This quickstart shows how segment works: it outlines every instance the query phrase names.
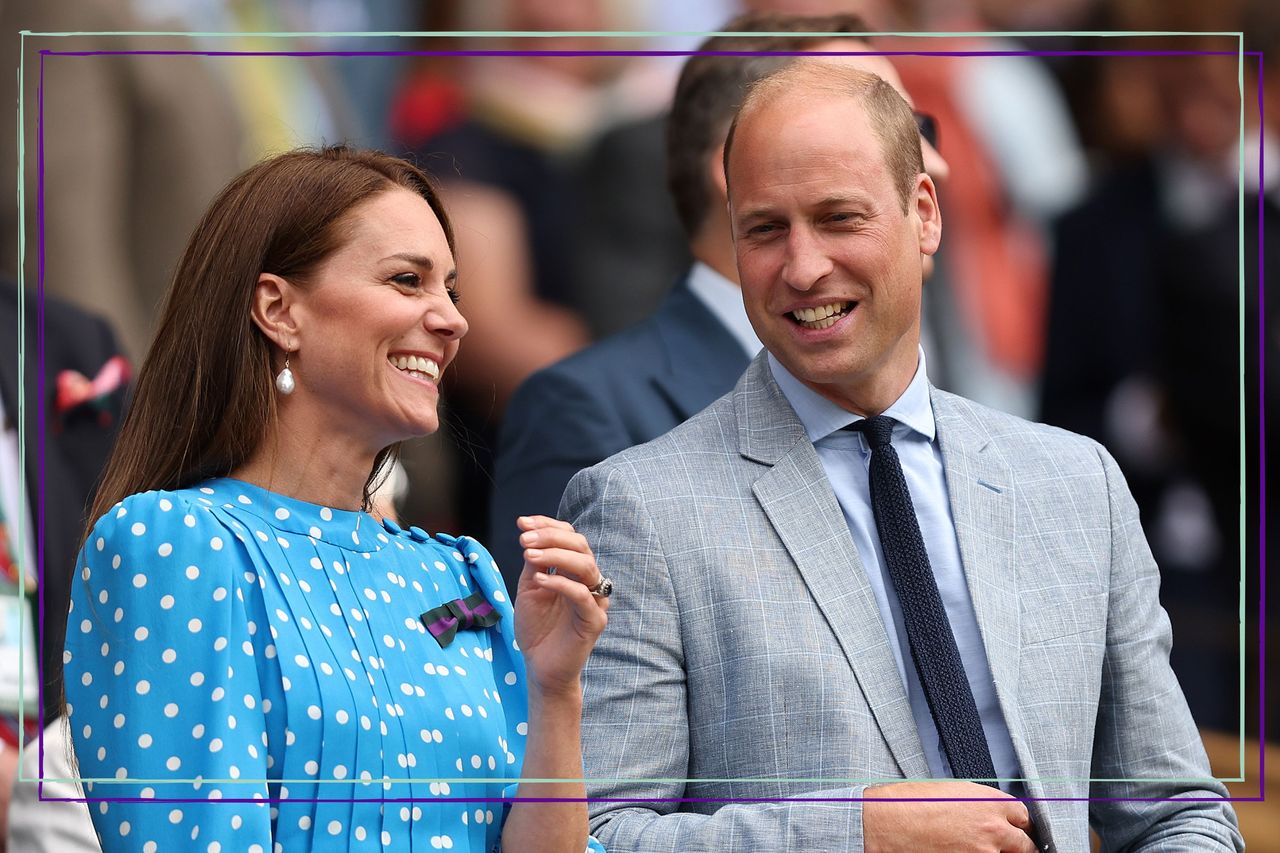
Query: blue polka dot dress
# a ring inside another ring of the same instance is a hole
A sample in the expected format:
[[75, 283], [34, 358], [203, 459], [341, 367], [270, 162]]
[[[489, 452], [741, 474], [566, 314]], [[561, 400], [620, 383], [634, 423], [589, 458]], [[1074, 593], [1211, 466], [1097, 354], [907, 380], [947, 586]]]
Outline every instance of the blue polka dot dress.
[[[432, 850], [491, 851], [498, 847], [504, 805], [445, 799], [513, 795], [528, 732], [523, 663], [514, 639], [512, 608], [491, 556], [473, 540], [406, 530], [368, 515], [303, 503], [237, 480], [219, 479], [188, 489], [132, 495], [96, 523], [77, 564], [64, 660], [71, 730], [92, 816], [105, 850], [156, 851]], [[493, 627], [462, 631], [443, 649], [418, 618], [428, 610], [481, 591], [502, 617]]]

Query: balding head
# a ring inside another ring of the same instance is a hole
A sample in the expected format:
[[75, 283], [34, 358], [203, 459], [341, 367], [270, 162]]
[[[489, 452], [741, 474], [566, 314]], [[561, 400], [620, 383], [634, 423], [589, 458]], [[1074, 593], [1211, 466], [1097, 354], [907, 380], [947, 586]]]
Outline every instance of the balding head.
[[897, 91], [879, 76], [834, 63], [801, 57], [752, 84], [730, 127], [724, 149], [725, 181], [730, 182], [730, 165], [734, 138], [740, 127], [748, 123], [766, 107], [784, 100], [845, 98], [854, 100], [861, 105], [880, 143], [885, 165], [892, 179], [904, 211], [910, 202], [918, 174], [924, 171], [918, 127], [910, 107]]

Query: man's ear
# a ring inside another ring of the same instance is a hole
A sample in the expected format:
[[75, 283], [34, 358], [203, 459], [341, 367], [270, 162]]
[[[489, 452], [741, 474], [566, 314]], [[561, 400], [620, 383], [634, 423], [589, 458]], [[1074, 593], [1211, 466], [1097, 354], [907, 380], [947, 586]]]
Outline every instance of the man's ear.
[[287, 353], [298, 349], [299, 327], [296, 316], [296, 299], [298, 292], [286, 279], [273, 274], [261, 273], [255, 286], [251, 314], [253, 320], [266, 337]]
[[933, 255], [939, 249], [942, 231], [942, 218], [933, 181], [929, 175], [921, 172], [917, 177], [913, 199], [914, 211], [919, 222], [919, 230], [920, 252], [925, 255]]

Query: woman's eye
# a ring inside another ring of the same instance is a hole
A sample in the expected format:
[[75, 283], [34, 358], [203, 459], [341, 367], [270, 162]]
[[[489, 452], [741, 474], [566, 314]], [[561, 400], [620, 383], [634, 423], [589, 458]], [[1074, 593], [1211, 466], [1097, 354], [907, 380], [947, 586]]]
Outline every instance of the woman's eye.
[[451, 301], [456, 306], [461, 300], [461, 295], [459, 291], [456, 287], [451, 286], [446, 288], [446, 290]]
[[401, 286], [411, 288], [416, 288], [420, 286], [421, 282], [420, 276], [415, 273], [403, 273], [392, 277], [391, 280]]

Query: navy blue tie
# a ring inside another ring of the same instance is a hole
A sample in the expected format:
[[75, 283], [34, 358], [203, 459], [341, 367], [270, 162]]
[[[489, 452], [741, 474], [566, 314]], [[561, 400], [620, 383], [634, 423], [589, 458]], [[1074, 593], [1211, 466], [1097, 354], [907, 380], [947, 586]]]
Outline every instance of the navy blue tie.
[[899, 602], [912, 658], [954, 778], [994, 781], [996, 773], [974, 699], [928, 557], [899, 458], [890, 441], [895, 420], [882, 415], [856, 422], [846, 429], [863, 432], [872, 449], [869, 472], [871, 502], [885, 562]]

